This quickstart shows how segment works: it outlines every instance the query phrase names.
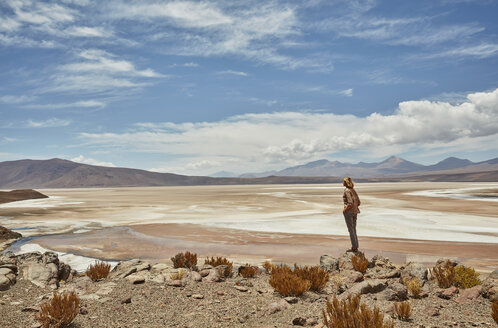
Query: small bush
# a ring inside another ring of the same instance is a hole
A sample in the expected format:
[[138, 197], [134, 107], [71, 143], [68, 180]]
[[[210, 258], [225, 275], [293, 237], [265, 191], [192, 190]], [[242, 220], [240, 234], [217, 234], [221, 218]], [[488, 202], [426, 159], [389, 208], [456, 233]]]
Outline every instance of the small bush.
[[454, 280], [455, 276], [455, 269], [449, 260], [448, 260], [442, 265], [438, 265], [434, 267], [432, 271], [434, 276], [436, 279], [439, 287], [442, 288], [448, 288], [453, 285]]
[[171, 274], [170, 277], [171, 280], [182, 280], [184, 277], [186, 273], [186, 271], [184, 270], [179, 270], [178, 272], [174, 273]]
[[464, 265], [458, 265], [455, 269], [454, 285], [459, 288], [464, 288], [462, 289], [471, 288], [475, 286], [483, 284], [478, 277], [479, 275], [473, 268], [462, 266]]
[[262, 266], [265, 269], [266, 273], [271, 274], [271, 272], [273, 268], [275, 265], [269, 262], [270, 261], [265, 261]]
[[399, 319], [404, 321], [408, 321], [411, 316], [412, 312], [410, 303], [407, 301], [403, 301], [405, 302], [394, 302], [394, 306], [396, 314]]
[[365, 304], [360, 304], [360, 295], [359, 295], [340, 301], [334, 296], [334, 297], [331, 303], [327, 298], [326, 309], [322, 311], [324, 325], [329, 328], [394, 328], [394, 323], [391, 321], [384, 321], [384, 314], [376, 307], [372, 310], [368, 308]]
[[290, 268], [281, 267], [275, 266], [272, 270], [269, 282], [272, 287], [279, 293], [284, 297], [291, 296], [299, 296], [310, 289], [312, 283], [299, 277], [292, 272]]
[[92, 281], [96, 281], [103, 278], [107, 278], [109, 274], [111, 266], [107, 263], [99, 261], [96, 261], [95, 264], [91, 264], [88, 268], [85, 273]]
[[362, 273], [365, 273], [369, 263], [367, 259], [365, 257], [364, 253], [361, 253], [361, 256], [355, 255], [352, 258], [352, 264], [355, 270]]
[[247, 264], [240, 270], [240, 274], [245, 278], [250, 278], [255, 277], [258, 273], [259, 275], [259, 268], [257, 267], [249, 266], [251, 265]]
[[310, 267], [306, 266], [302, 267], [298, 267], [295, 263], [294, 269], [294, 273], [299, 277], [310, 282], [310, 289], [314, 291], [319, 292], [324, 288], [326, 284], [329, 280], [329, 276], [328, 272], [319, 266], [314, 266]]
[[171, 260], [173, 263], [174, 268], [183, 268], [194, 269], [197, 264], [197, 254], [186, 251], [185, 253], [179, 253], [174, 256], [176, 257], [172, 257]]
[[491, 312], [492, 317], [497, 324], [498, 324], [498, 300], [492, 303], [492, 314]]
[[221, 273], [222, 276], [227, 277], [231, 276], [232, 273], [233, 263], [229, 261], [225, 258], [219, 257], [213, 258], [215, 257], [210, 257], [212, 258], [207, 258], [204, 263], [216, 267], [220, 265], [226, 265], [227, 267]]
[[407, 281], [404, 281], [405, 285], [406, 285], [408, 290], [409, 290], [413, 297], [418, 298], [420, 297], [422, 290], [422, 284], [418, 278], [415, 277]]
[[58, 294], [54, 291], [52, 300], [41, 304], [40, 308], [40, 312], [37, 318], [43, 328], [61, 328], [69, 326], [78, 313], [79, 309], [80, 300], [75, 292]]

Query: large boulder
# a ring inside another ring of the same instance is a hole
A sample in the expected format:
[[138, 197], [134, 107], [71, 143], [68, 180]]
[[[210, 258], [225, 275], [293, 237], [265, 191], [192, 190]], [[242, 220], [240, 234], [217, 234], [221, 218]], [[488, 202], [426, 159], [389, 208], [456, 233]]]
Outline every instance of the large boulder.
[[54, 288], [58, 287], [59, 281], [68, 279], [71, 273], [71, 266], [59, 261], [57, 253], [51, 252], [46, 252], [43, 254], [39, 252], [33, 252], [18, 255], [17, 258], [24, 279], [28, 280], [34, 284], [42, 288], [48, 286]]
[[408, 281], [414, 278], [417, 278], [423, 285], [427, 280], [428, 274], [428, 270], [423, 264], [414, 262], [409, 262], [401, 272], [401, 277], [402, 281]]
[[389, 301], [403, 301], [407, 299], [408, 297], [408, 290], [406, 286], [400, 283], [396, 282], [395, 283], [389, 284], [389, 285], [382, 293], [382, 298]]
[[497, 301], [498, 299], [498, 269], [495, 269], [483, 282], [481, 289], [481, 293], [483, 297], [487, 298], [492, 302]]
[[377, 279], [373, 279], [369, 280], [366, 280], [362, 282], [358, 283], [354, 285], [339, 296], [339, 299], [345, 299], [350, 296], [352, 297], [358, 294], [378, 293], [386, 289], [387, 285], [387, 282]]
[[149, 263], [138, 259], [131, 259], [133, 260], [119, 262], [113, 269], [110, 274], [109, 277], [113, 279], [120, 279], [125, 278], [135, 273], [142, 271], [148, 271], [152, 268]]

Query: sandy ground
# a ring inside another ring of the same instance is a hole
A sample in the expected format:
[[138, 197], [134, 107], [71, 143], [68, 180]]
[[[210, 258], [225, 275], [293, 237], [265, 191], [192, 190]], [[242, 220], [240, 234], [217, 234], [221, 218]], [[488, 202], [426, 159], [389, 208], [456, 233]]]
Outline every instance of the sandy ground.
[[[339, 255], [350, 246], [342, 213], [342, 187], [337, 185], [266, 185], [262, 186], [226, 186], [40, 190], [52, 198], [45, 200], [33, 200], [0, 205], [0, 224], [34, 238], [27, 243], [38, 244], [48, 249], [104, 259], [122, 259], [138, 257], [160, 261], [168, 258], [180, 251], [191, 250], [202, 256], [213, 255], [227, 256], [239, 262], [261, 262], [267, 259], [280, 262], [316, 264], [321, 254]], [[498, 184], [448, 183], [376, 183], [357, 185], [357, 190], [362, 201], [358, 224], [360, 247], [367, 255], [382, 254], [399, 263], [412, 260], [430, 264], [442, 256], [456, 257], [482, 271], [489, 272], [498, 266], [498, 202], [488, 197], [487, 201], [474, 199], [472, 195], [485, 193], [492, 196], [496, 194]]]

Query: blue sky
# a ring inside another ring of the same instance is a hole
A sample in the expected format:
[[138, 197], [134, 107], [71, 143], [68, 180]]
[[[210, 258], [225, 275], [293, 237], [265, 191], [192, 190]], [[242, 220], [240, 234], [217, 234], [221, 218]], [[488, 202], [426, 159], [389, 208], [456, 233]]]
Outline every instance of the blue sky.
[[492, 0], [366, 1], [160, 1], [116, 1], [69, 0], [53, 1], [4, 0], [0, 5], [0, 160], [63, 158], [90, 164], [129, 167], [184, 174], [208, 174], [223, 170], [239, 173], [273, 170], [324, 158], [352, 162], [381, 160], [393, 154], [427, 165], [452, 155], [477, 161], [498, 157], [498, 2]]

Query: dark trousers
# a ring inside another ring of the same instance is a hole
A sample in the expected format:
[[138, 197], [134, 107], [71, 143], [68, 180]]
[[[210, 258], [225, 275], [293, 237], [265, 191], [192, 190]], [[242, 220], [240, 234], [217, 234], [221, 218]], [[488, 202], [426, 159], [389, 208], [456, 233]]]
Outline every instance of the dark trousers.
[[359, 247], [358, 242], [358, 240], [356, 230], [357, 214], [354, 214], [346, 212], [344, 214], [345, 220], [349, 233], [352, 246], [353, 249], [357, 249]]

